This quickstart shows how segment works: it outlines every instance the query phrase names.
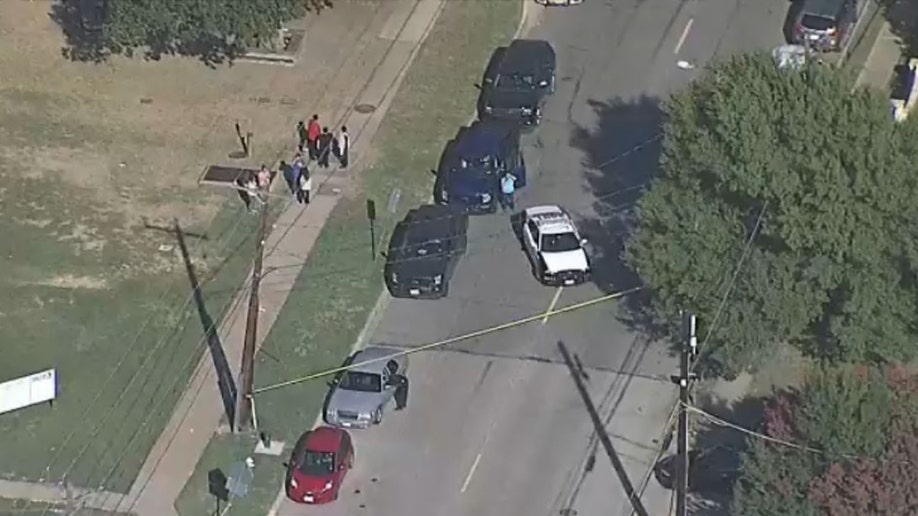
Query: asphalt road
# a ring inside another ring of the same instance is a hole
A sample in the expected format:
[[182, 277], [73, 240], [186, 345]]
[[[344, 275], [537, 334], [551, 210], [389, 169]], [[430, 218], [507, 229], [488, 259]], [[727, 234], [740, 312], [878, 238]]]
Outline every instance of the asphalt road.
[[[651, 465], [676, 392], [668, 377], [676, 368], [663, 343], [650, 341], [629, 322], [625, 304], [614, 301], [414, 355], [410, 367], [411, 391], [406, 412], [388, 412], [381, 426], [354, 433], [357, 460], [337, 503], [318, 508], [284, 503], [279, 515], [549, 516], [556, 515], [632, 514], [625, 486], [629, 482], [639, 488]], [[519, 193], [517, 209], [544, 203], [561, 204], [573, 212], [592, 243], [596, 283], [559, 291], [536, 283], [505, 213], [471, 220], [469, 251], [457, 269], [448, 299], [437, 301], [391, 301], [371, 342], [415, 347], [566, 306], [635, 285], [617, 261], [630, 207], [637, 198], [637, 190], [621, 190], [645, 183], [658, 161], [660, 122], [659, 99], [686, 85], [697, 71], [679, 69], [677, 59], [700, 66], [713, 57], [750, 49], [770, 49], [782, 42], [782, 27], [789, 3], [783, 0], [640, 0], [587, 0], [582, 6], [547, 10], [529, 36], [551, 40], [559, 56], [559, 89], [546, 108], [543, 126], [525, 138], [530, 185]], [[602, 417], [628, 479], [624, 482], [597, 441], [585, 405], [557, 348], [562, 341], [584, 368], [588, 390]], [[651, 481], [643, 499], [651, 515], [667, 514], [671, 495]]]

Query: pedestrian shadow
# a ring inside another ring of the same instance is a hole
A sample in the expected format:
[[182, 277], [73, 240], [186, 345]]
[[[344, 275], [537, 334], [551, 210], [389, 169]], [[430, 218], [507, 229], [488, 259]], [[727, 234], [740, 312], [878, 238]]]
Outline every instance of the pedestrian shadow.
[[[626, 259], [626, 245], [636, 226], [638, 206], [652, 179], [659, 175], [664, 115], [658, 98], [643, 96], [630, 100], [615, 98], [605, 102], [594, 100], [587, 101], [598, 117], [596, 127], [575, 127], [570, 138], [571, 145], [583, 151], [585, 156], [582, 162], [584, 187], [592, 197], [591, 213], [577, 222], [589, 242], [589, 250], [593, 264], [593, 281], [603, 292], [611, 293], [643, 286], [643, 282]], [[653, 340], [668, 333], [651, 309], [649, 292], [643, 291], [636, 295], [627, 296], [623, 301], [624, 311], [619, 315], [632, 331], [636, 331]]]
[[237, 390], [230, 367], [217, 331], [217, 326], [207, 310], [196, 271], [185, 241], [185, 235], [179, 223], [175, 221], [175, 233], [186, 269], [192, 288], [193, 297], [205, 335], [205, 339], [211, 355], [224, 408], [224, 412], [231, 427], [234, 421]]
[[614, 469], [631, 504], [634, 513], [638, 516], [649, 516], [649, 515], [631, 481], [624, 466], [613, 445], [612, 441], [584, 383], [585, 372], [580, 364], [572, 356], [563, 341], [558, 341], [557, 346], [586, 408], [598, 438], [611, 462]]

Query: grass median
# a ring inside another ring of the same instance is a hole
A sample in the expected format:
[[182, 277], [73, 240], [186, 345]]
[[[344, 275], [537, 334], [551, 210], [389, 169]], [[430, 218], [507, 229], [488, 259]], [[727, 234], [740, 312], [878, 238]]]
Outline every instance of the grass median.
[[[343, 200], [336, 208], [315, 245], [257, 359], [256, 386], [266, 385], [339, 366], [360, 332], [381, 291], [381, 260], [372, 261], [365, 207], [367, 198], [378, 204], [378, 228], [383, 238], [405, 211], [430, 200], [433, 178], [430, 171], [435, 168], [444, 144], [473, 113], [478, 92], [475, 86], [493, 49], [511, 39], [519, 23], [522, 4], [520, 0], [448, 1], [402, 84], [372, 144], [377, 152], [371, 166], [361, 172], [359, 193]], [[327, 384], [320, 379], [265, 393], [257, 398], [256, 407], [260, 428], [273, 438], [291, 444], [312, 424], [321, 407]], [[224, 472], [253, 453], [253, 438], [219, 434], [212, 440], [175, 506], [181, 516], [195, 516], [212, 511], [216, 504], [207, 487], [208, 472], [217, 468]], [[235, 501], [228, 515], [264, 514], [274, 499], [283, 477], [282, 462], [286, 460], [289, 448], [279, 457], [257, 456], [253, 486], [248, 497]], [[387, 209], [394, 190], [399, 189], [399, 203], [392, 214]]]

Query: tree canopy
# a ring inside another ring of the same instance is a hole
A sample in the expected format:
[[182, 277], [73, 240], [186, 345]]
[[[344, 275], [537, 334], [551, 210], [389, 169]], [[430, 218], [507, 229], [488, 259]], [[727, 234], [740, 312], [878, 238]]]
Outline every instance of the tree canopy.
[[304, 0], [106, 0], [105, 21], [100, 34], [90, 41], [85, 39], [85, 34], [79, 38], [71, 37], [71, 53], [76, 59], [93, 58], [110, 53], [124, 53], [129, 55], [138, 49], [153, 57], [174, 53], [184, 53], [200, 55], [209, 61], [218, 61], [260, 42], [273, 41], [283, 22], [302, 16], [306, 10]]
[[916, 270], [918, 266], [918, 123], [894, 123], [886, 100], [877, 93], [855, 87], [849, 73], [816, 63], [795, 71], [778, 69], [767, 54], [748, 54], [712, 66], [685, 91], [675, 94], [667, 103], [660, 174], [641, 203], [637, 228], [628, 244], [628, 261], [655, 294], [658, 312], [671, 320], [683, 308], [696, 312], [701, 337], [715, 316], [743, 253], [748, 252], [705, 351], [707, 364], [728, 373], [755, 366], [776, 343], [791, 342], [808, 354], [834, 360], [878, 362], [910, 358], [916, 352]]
[[918, 459], [918, 414], [915, 403], [918, 383], [909, 371], [897, 367], [884, 370], [846, 368], [820, 371], [811, 377], [798, 394], [778, 394], [766, 411], [764, 434], [788, 443], [808, 446], [808, 450], [759, 439], [754, 440], [743, 461], [742, 474], [736, 488], [733, 514], [748, 516], [820, 515], [833, 516], [894, 516], [918, 513], [918, 471], [913, 467]]

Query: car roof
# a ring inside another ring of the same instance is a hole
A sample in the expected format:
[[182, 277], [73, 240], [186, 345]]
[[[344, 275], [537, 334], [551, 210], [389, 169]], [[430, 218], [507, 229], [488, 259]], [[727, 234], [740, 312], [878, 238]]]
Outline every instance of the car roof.
[[805, 1], [802, 7], [802, 15], [816, 15], [831, 18], [836, 18], [845, 6], [845, 0], [805, 0]]
[[499, 155], [501, 151], [501, 145], [505, 139], [512, 136], [513, 127], [508, 124], [494, 121], [476, 121], [469, 126], [461, 128], [458, 132], [455, 142], [451, 150], [454, 156], [458, 159], [464, 158], [471, 161], [490, 155]]
[[[355, 354], [352, 363], [356, 365], [351, 367], [348, 370], [359, 372], [375, 374], [381, 374], [385, 368], [387, 363], [383, 358], [399, 353], [401, 351], [394, 348], [383, 346], [369, 346]], [[360, 365], [360, 363], [373, 360], [378, 360], [372, 363]]]
[[574, 232], [575, 228], [573, 222], [568, 214], [561, 207], [554, 205], [543, 205], [530, 208], [526, 210], [527, 219], [532, 220], [538, 228], [540, 233], [545, 234], [553, 234]]
[[448, 206], [434, 205], [423, 205], [410, 211], [400, 223], [401, 228], [405, 233], [404, 242], [398, 242], [398, 246], [410, 243], [419, 243], [438, 238], [447, 238], [452, 236], [455, 218], [462, 216]]
[[313, 451], [324, 452], [335, 452], [339, 451], [342, 439], [345, 432], [341, 429], [327, 426], [321, 426], [306, 433], [308, 434], [305, 445], [305, 449]]

